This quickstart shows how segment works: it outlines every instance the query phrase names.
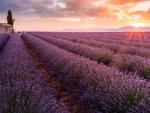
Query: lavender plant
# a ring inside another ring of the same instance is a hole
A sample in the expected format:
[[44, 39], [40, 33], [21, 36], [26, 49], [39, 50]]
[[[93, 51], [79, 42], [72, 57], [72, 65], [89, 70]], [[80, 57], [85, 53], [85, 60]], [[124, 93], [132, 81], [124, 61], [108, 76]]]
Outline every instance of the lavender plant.
[[0, 51], [1, 51], [8, 40], [9, 39], [9, 35], [7, 34], [0, 34]]
[[57, 46], [64, 49], [74, 53], [77, 54], [87, 57], [92, 60], [94, 60], [98, 62], [99, 63], [103, 63], [107, 65], [112, 62], [112, 58], [113, 52], [111, 50], [104, 48], [100, 48], [92, 47], [85, 45], [80, 44], [65, 40], [56, 38], [54, 37], [52, 37], [40, 34], [34, 34], [34, 35], [39, 37], [39, 38], [44, 40]]
[[150, 97], [143, 99], [136, 105], [131, 108], [127, 113], [149, 113], [150, 111]]
[[137, 72], [140, 76], [149, 80], [150, 78], [150, 59], [147, 59], [139, 56], [133, 55], [135, 56], [127, 54], [119, 55], [121, 54], [117, 54], [113, 56], [113, 63], [112, 65], [118, 68], [123, 71], [130, 72]]
[[[120, 41], [116, 40], [103, 38], [95, 38], [93, 39], [92, 37], [91, 39], [95, 40], [99, 42], [99, 41], [102, 42], [106, 43], [107, 44], [111, 43], [112, 44], [117, 44], [120, 48], [118, 52], [130, 54], [135, 55], [139, 55], [145, 57], [150, 58], [150, 49], [146, 48], [143, 47], [147, 44], [145, 43], [147, 42], [143, 43], [144, 46], [142, 46], [138, 47], [140, 46], [134, 46], [136, 42], [134, 42], [129, 40], [123, 39], [125, 40], [118, 40]], [[110, 47], [106, 45], [106, 49], [108, 47]], [[77, 41], [76, 39], [75, 41]]]
[[46, 82], [42, 76], [36, 69], [30, 55], [28, 53], [23, 43], [21, 38], [16, 34], [10, 38], [10, 39], [4, 49], [0, 55], [0, 98], [1, 96], [0, 103], [0, 112], [3, 113], [69, 113], [66, 107], [62, 105], [62, 106], [58, 104], [55, 98], [51, 92], [51, 89]]
[[110, 49], [116, 53], [120, 53], [127, 54], [125, 53], [133, 55], [138, 55], [144, 57], [150, 58], [150, 54], [149, 49], [142, 48], [131, 46], [127, 46], [120, 44], [113, 43], [109, 44], [111, 43], [102, 42], [94, 40], [79, 39], [74, 41], [76, 42], [88, 45], [95, 47], [100, 47], [98, 48], [104, 47]]
[[[118, 47], [125, 48], [123, 44], [124, 42], [127, 45], [131, 45], [129, 44], [133, 42], [129, 40], [128, 41], [127, 37], [124, 36], [124, 34], [118, 35], [116, 32], [113, 37], [111, 34], [107, 33], [106, 34], [109, 34], [105, 36], [105, 34], [106, 33], [56, 33], [58, 32], [51, 33], [45, 32], [47, 33], [39, 32], [37, 33], [36, 31], [36, 34], [43, 34], [49, 36], [53, 36], [59, 38], [65, 39], [66, 40], [75, 41], [75, 42], [81, 39], [89, 40], [92, 41], [90, 40], [94, 41], [96, 41], [94, 40], [103, 42], [107, 43], [106, 42], [110, 44], [111, 43], [112, 45], [112, 43], [116, 45], [117, 43]], [[139, 55], [143, 55], [144, 54], [140, 53], [140, 51], [138, 51]], [[111, 46], [107, 44], [104, 45], [108, 45], [105, 47], [109, 47]], [[116, 37], [120, 37], [121, 38], [116, 38]], [[127, 48], [126, 48], [127, 50], [129, 49]], [[129, 47], [131, 46], [126, 46]], [[141, 47], [140, 49], [142, 49]]]
[[121, 70], [121, 71], [128, 72], [137, 72], [140, 76], [144, 78], [149, 79], [150, 74], [150, 64], [149, 59], [146, 59], [146, 58], [134, 55], [122, 54], [124, 55], [117, 53], [119, 54], [113, 54], [113, 52], [111, 50], [103, 48], [96, 48], [76, 43], [71, 42], [66, 40], [61, 39], [48, 36], [39, 34], [38, 35], [34, 34], [35, 35], [39, 37], [39, 38], [44, 40], [57, 46], [74, 53], [86, 57], [90, 59], [99, 62], [97, 63], [102, 63], [107, 65], [111, 63], [112, 63], [112, 66], [114, 66]]
[[23, 38], [31, 48], [33, 48], [45, 62], [48, 66], [50, 70], [53, 69], [55, 74], [58, 75], [57, 77], [63, 84], [66, 88], [68, 90], [73, 93], [76, 97], [78, 99], [84, 104], [86, 105], [88, 109], [91, 109], [97, 111], [101, 111], [105, 113], [125, 113], [134, 105], [135, 105], [144, 98], [147, 98], [149, 95], [149, 91], [150, 91], [148, 82], [144, 80], [141, 80], [136, 74], [134, 75], [127, 75], [122, 73], [116, 69], [108, 67], [104, 65], [91, 61], [88, 59], [59, 48], [46, 42], [31, 35], [27, 34], [23, 34]]

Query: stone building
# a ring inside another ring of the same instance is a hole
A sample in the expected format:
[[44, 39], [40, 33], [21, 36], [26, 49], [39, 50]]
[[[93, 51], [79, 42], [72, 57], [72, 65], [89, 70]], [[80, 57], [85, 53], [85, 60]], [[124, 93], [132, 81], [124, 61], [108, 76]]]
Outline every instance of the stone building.
[[5, 23], [0, 23], [0, 33], [12, 33], [13, 31], [13, 26], [9, 24]]

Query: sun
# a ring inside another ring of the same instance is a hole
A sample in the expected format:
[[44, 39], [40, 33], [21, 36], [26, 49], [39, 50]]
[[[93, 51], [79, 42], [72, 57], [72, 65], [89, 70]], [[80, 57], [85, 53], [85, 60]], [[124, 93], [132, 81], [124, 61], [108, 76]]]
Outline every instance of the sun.
[[145, 27], [145, 24], [140, 22], [134, 22], [136, 23], [131, 23], [130, 25], [137, 28], [141, 27]]

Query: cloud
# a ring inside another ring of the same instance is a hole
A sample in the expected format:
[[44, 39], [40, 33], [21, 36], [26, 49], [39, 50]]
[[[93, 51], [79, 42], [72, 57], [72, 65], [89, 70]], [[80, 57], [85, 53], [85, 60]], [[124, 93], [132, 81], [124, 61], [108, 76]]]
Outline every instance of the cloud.
[[146, 11], [140, 10], [142, 11], [138, 10], [140, 11], [131, 12], [130, 15], [136, 15], [140, 17], [140, 19], [147, 20], [149, 20], [150, 18], [150, 9]]
[[94, 12], [99, 10], [99, 8], [103, 7], [104, 3], [106, 0], [63, 0], [63, 1], [66, 5], [66, 11], [70, 11], [75, 14], [79, 15], [83, 15], [83, 14], [87, 15], [93, 11], [94, 11]]
[[108, 3], [116, 5], [120, 5], [131, 4], [143, 2], [148, 1], [146, 0], [108, 0]]
[[53, 16], [51, 17], [60, 16], [81, 16], [91, 14], [92, 11], [98, 11], [99, 7], [105, 0], [100, 0], [102, 1], [96, 0], [62, 0], [28, 0], [10, 0], [12, 1], [1, 0], [0, 8], [1, 12], [5, 12], [9, 9], [11, 9], [16, 13], [36, 13], [42, 16]]
[[79, 17], [84, 16], [88, 17], [93, 16], [91, 17], [111, 16], [113, 15], [114, 17], [112, 10], [106, 5], [107, 0], [10, 0], [12, 1], [5, 0], [1, 0], [0, 9], [1, 12], [5, 12], [9, 9], [11, 9], [14, 13], [21, 14], [30, 14], [34, 15], [37, 14], [41, 16], [42, 17], [67, 17], [72, 16]]
[[[93, 22], [94, 20], [90, 18], [97, 18], [97, 21], [105, 19], [105, 21], [108, 20], [113, 23], [115, 21], [129, 21], [127, 20], [133, 21], [131, 20], [142, 18], [149, 19], [150, 11], [137, 11], [137, 9], [141, 9], [138, 7], [145, 7], [146, 1], [149, 1], [147, 0], [8, 0], [0, 0], [0, 13], [5, 13], [10, 9], [17, 15], [23, 16], [21, 15], [23, 15], [29, 18], [31, 17], [30, 15], [35, 16], [33, 15], [38, 16], [41, 18], [57, 18], [61, 21], [67, 20], [68, 21], [77, 21], [77, 22], [83, 18], [86, 20], [91, 19]], [[140, 4], [144, 4], [140, 6], [137, 5]], [[150, 6], [147, 6], [148, 9]], [[133, 8], [136, 7], [136, 10]]]

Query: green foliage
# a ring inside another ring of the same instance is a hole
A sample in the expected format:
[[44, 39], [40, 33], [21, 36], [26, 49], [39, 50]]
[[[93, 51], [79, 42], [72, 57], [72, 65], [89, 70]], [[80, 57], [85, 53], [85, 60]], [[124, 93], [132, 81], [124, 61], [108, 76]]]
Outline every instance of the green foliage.
[[13, 25], [14, 25], [14, 21], [11, 10], [8, 10], [7, 21], [8, 24]]

